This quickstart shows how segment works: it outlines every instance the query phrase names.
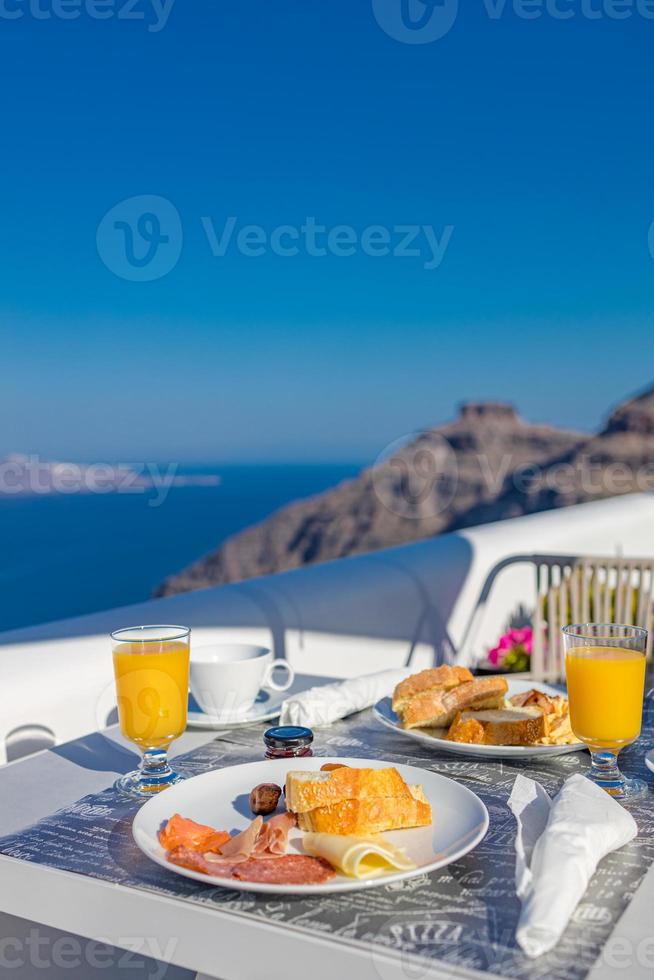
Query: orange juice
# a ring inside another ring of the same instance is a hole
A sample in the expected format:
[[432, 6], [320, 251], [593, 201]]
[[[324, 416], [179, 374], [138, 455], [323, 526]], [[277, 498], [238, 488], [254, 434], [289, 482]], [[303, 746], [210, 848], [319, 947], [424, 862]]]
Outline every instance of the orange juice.
[[643, 702], [646, 660], [642, 653], [622, 648], [579, 646], [568, 650], [566, 654], [566, 671], [572, 730], [578, 738], [596, 747], [609, 749], [634, 741], [640, 733]]
[[189, 666], [189, 642], [163, 640], [155, 643], [126, 642], [117, 646], [113, 653], [120, 727], [122, 734], [145, 750], [167, 748], [171, 742], [182, 734], [186, 728]]

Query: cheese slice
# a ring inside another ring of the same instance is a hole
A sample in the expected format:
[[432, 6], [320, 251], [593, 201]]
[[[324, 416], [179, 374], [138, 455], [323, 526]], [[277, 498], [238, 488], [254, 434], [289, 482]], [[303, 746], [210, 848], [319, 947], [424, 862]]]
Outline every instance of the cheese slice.
[[408, 871], [416, 868], [415, 863], [409, 859], [403, 849], [398, 848], [385, 839], [382, 835], [374, 835], [363, 837], [321, 833], [305, 833], [302, 839], [304, 851], [311, 856], [321, 857], [343, 873], [354, 878], [363, 880], [377, 877], [393, 871]]

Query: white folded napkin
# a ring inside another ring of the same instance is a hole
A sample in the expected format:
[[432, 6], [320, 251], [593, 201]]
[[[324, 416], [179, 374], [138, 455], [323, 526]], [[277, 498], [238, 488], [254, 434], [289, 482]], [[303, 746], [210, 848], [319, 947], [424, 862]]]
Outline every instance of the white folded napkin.
[[415, 671], [408, 668], [386, 670], [361, 676], [353, 679], [312, 688], [289, 698], [282, 705], [280, 720], [280, 725], [297, 725], [311, 727], [321, 725], [328, 725], [348, 715], [369, 707], [382, 698], [390, 695], [398, 683]]
[[569, 778], [553, 801], [539, 784], [521, 775], [517, 777], [508, 803], [518, 823], [516, 839], [516, 891], [522, 902], [522, 909], [516, 933], [517, 942], [528, 956], [534, 958], [552, 949], [560, 939], [600, 860], [609, 853], [633, 839], [637, 832], [636, 823], [629, 812], [586, 777], [576, 773]]

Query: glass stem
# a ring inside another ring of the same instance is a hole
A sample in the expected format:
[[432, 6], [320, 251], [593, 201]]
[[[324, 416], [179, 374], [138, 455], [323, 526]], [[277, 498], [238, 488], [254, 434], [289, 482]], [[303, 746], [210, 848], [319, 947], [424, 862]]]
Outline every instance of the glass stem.
[[625, 779], [618, 767], [617, 758], [617, 753], [605, 749], [591, 750], [591, 758], [592, 766], [590, 775], [594, 782], [613, 796], [621, 796], [624, 791]]
[[167, 783], [173, 774], [169, 764], [167, 750], [159, 748], [144, 751], [140, 769], [140, 782], [150, 786]]

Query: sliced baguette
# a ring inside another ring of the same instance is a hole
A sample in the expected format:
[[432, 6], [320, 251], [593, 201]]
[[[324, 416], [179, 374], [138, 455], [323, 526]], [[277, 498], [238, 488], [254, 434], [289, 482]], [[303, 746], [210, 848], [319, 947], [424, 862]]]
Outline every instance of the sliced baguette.
[[401, 681], [396, 687], [393, 695], [392, 708], [397, 713], [417, 694], [430, 690], [449, 690], [473, 679], [471, 672], [466, 668], [457, 666], [441, 665], [441, 666], [424, 670]]
[[420, 792], [403, 799], [379, 798], [371, 798], [359, 800], [348, 800], [332, 806], [320, 807], [298, 815], [298, 826], [303, 831], [344, 835], [366, 836], [393, 830], [425, 826], [429, 826], [432, 821], [431, 807], [425, 798], [420, 787], [412, 788]]
[[547, 735], [547, 726], [545, 717], [538, 707], [511, 707], [499, 710], [464, 711], [459, 714], [451, 726], [447, 737], [452, 741], [490, 745], [530, 745], [538, 742]]
[[410, 699], [399, 712], [403, 728], [409, 729], [419, 727], [446, 727], [450, 725], [459, 712], [469, 709], [502, 708], [508, 687], [505, 677], [478, 678], [447, 691], [439, 690], [422, 692]]
[[360, 769], [343, 767], [329, 771], [314, 772], [308, 771], [290, 771], [286, 779], [286, 806], [292, 812], [298, 814], [313, 810], [318, 807], [329, 807], [350, 800], [364, 800], [370, 798], [387, 798], [392, 801], [412, 798], [409, 788], [395, 768], [377, 769]]

